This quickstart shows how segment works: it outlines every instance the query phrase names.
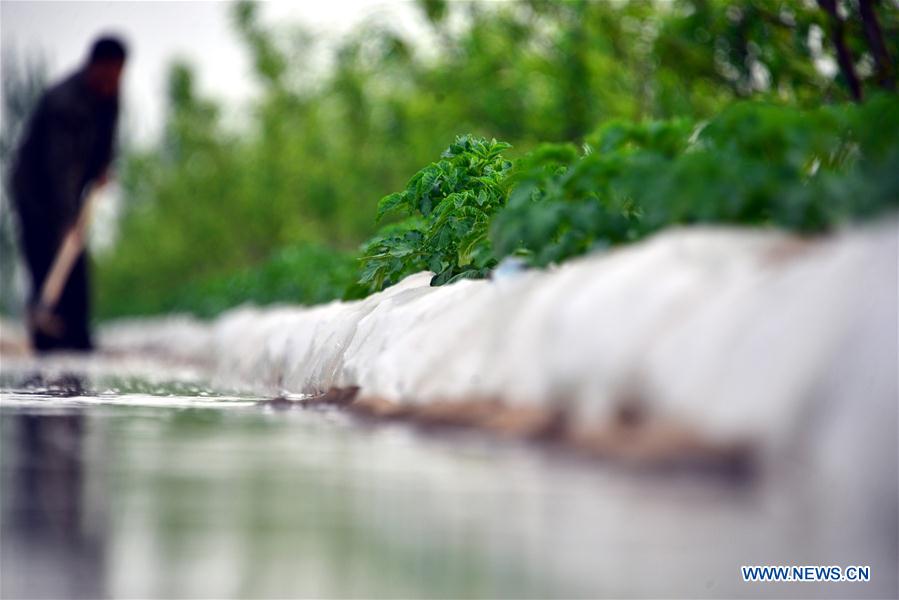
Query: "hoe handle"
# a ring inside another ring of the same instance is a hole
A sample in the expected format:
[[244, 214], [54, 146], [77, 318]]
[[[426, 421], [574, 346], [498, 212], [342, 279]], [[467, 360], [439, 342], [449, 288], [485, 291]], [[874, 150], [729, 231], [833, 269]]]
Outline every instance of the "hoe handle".
[[87, 196], [75, 223], [67, 232], [41, 289], [39, 304], [41, 310], [52, 311], [58, 302], [73, 267], [84, 247], [87, 226], [90, 216], [90, 209], [97, 191], [97, 187], [93, 187], [87, 192]]

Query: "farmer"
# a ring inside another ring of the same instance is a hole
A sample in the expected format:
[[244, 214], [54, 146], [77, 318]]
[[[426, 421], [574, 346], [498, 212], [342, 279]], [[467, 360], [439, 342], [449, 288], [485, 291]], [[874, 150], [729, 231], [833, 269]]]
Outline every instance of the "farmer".
[[[86, 62], [80, 69], [44, 92], [28, 122], [13, 163], [10, 181], [13, 203], [18, 214], [21, 246], [30, 275], [29, 313], [33, 315], [38, 308], [49, 314], [55, 327], [37, 326], [32, 318], [29, 324], [32, 346], [38, 352], [57, 350], [89, 351], [92, 347], [89, 325], [89, 288], [87, 260], [83, 251], [83, 226], [84, 218], [79, 220], [87, 189], [105, 184], [114, 149], [120, 81], [126, 58], [126, 50], [123, 42], [113, 37], [102, 37], [93, 44]], [[64, 239], [75, 238], [75, 259], [58, 299], [52, 307], [40, 306], [42, 289]]]

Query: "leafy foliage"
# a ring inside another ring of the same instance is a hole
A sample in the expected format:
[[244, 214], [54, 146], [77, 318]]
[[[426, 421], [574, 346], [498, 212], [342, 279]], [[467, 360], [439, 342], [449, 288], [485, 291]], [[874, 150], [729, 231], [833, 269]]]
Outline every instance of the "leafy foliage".
[[622, 120], [610, 121], [591, 136], [582, 153], [573, 144], [545, 144], [510, 165], [499, 153], [509, 145], [462, 136], [444, 153], [444, 158], [416, 173], [404, 191], [383, 197], [379, 205], [378, 215], [399, 210], [409, 218], [385, 228], [366, 245], [361, 285], [376, 291], [406, 275], [428, 268], [436, 273], [431, 285], [448, 283], [463, 277], [483, 277], [504, 255], [524, 255], [533, 265], [542, 266], [612, 245], [634, 241], [669, 225], [699, 223], [775, 226], [806, 233], [825, 231], [854, 219], [868, 218], [899, 206], [899, 100], [893, 95], [880, 95], [861, 105], [849, 104], [806, 110], [760, 102], [739, 102], [709, 121], [695, 122], [685, 118], [639, 123]]
[[725, 223], [745, 225], [774, 225], [802, 232], [819, 232], [899, 205], [899, 99], [884, 94], [862, 105], [829, 106], [805, 111], [789, 107], [747, 102], [734, 105], [710, 121], [695, 123], [685, 119], [639, 124], [613, 121], [591, 137], [584, 155], [577, 155], [573, 146], [545, 146], [517, 164], [512, 178], [515, 182], [507, 207], [495, 217], [490, 234], [498, 257], [514, 253], [527, 255], [533, 264], [546, 265], [594, 249], [639, 239], [667, 225], [697, 223]]
[[483, 277], [495, 264], [487, 234], [491, 218], [504, 203], [506, 195], [503, 184], [511, 163], [502, 156], [509, 144], [466, 135], [459, 137], [443, 152], [439, 161], [432, 163], [414, 175], [404, 191], [385, 196], [378, 204], [378, 218], [394, 212], [404, 215], [406, 220], [385, 228], [365, 245], [362, 258], [363, 268], [360, 284], [374, 291], [396, 282], [406, 275], [427, 269], [435, 273], [432, 285], [447, 283], [463, 278]]
[[[254, 68], [259, 89], [244, 119], [227, 119], [226, 106], [197, 92], [190, 64], [172, 65], [166, 125], [161, 139], [147, 147], [129, 147], [118, 169], [126, 203], [115, 251], [97, 257], [97, 304], [101, 315], [154, 312], [181, 305], [175, 298], [198, 281], [223, 279], [264, 265], [279, 249], [309, 245], [332, 247], [341, 256], [369, 238], [364, 285], [349, 291], [350, 297], [386, 285], [417, 268], [437, 268], [435, 283], [484, 273], [505, 252], [527, 252], [541, 265], [601, 246], [637, 238], [664, 223], [724, 218], [707, 198], [725, 198], [730, 180], [757, 176], [738, 170], [747, 165], [772, 186], [779, 185], [759, 153], [753, 161], [732, 148], [736, 163], [709, 165], [710, 150], [690, 141], [690, 135], [737, 100], [749, 98], [810, 109], [852, 98], [847, 78], [838, 66], [831, 18], [813, 2], [774, 0], [634, 0], [611, 2], [529, 0], [506, 3], [419, 1], [431, 52], [422, 52], [395, 22], [374, 18], [337, 40], [319, 40], [313, 31], [291, 24], [267, 25], [259, 5], [243, 1], [231, 6], [234, 27]], [[484, 231], [485, 220], [504, 196], [493, 197], [487, 210], [466, 197], [467, 217], [445, 204], [452, 224], [441, 237], [425, 238], [436, 217], [400, 207], [406, 219], [376, 231], [374, 199], [404, 187], [409, 175], [434, 158], [457, 133], [467, 131], [480, 138], [505, 140], [514, 145], [509, 159], [552, 141], [530, 158], [535, 169], [551, 170], [557, 179], [529, 171], [525, 160], [498, 185], [504, 190], [533, 180], [545, 203], [519, 190]], [[890, 2], [873, 3], [889, 61], [872, 49], [859, 1], [841, 3], [844, 37], [866, 97], [876, 88], [894, 85], [899, 52], [899, 15]], [[815, 210], [823, 223], [857, 207], [844, 208], [836, 188], [849, 185], [851, 170], [857, 187], [868, 177], [886, 186], [885, 162], [861, 163], [828, 179], [824, 157], [819, 185], [836, 204], [822, 210], [801, 195], [817, 188], [798, 186], [791, 195], [792, 213], [764, 217], [765, 186], [733, 200], [732, 218], [757, 222], [812, 223]], [[644, 181], [671, 200], [657, 208], [646, 192], [626, 197]], [[328, 272], [311, 275], [320, 261], [294, 265], [298, 277], [329, 277]], [[604, 150], [592, 132], [599, 126], [608, 144], [621, 144]], [[713, 171], [709, 183], [723, 189], [715, 192], [702, 186], [706, 168]], [[647, 123], [654, 123], [669, 139], [654, 139]], [[581, 145], [586, 139], [593, 152], [581, 165]], [[566, 154], [543, 164], [540, 153]], [[704, 206], [684, 208], [694, 199]]]
[[317, 304], [340, 298], [353, 283], [358, 274], [356, 258], [352, 254], [338, 252], [323, 246], [307, 244], [283, 248], [258, 265], [227, 274], [210, 276], [193, 281], [176, 289], [162, 303], [154, 298], [144, 306], [139, 307], [108, 301], [102, 316], [107, 318], [132, 314], [136, 309], [145, 312], [169, 312], [190, 313], [200, 317], [212, 317], [229, 308], [245, 303], [263, 305], [282, 302], [296, 304]]

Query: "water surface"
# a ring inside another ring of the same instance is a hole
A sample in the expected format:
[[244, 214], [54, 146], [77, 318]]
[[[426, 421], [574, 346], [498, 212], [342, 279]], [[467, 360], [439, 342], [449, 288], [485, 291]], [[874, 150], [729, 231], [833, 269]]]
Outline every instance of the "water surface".
[[[275, 410], [257, 405], [260, 397], [213, 390], [192, 370], [106, 358], [43, 363], [5, 361], [0, 379], [2, 570], [3, 598], [189, 597], [422, 597], [445, 598], [478, 597], [722, 596], [756, 594], [738, 580], [738, 566], [756, 554], [774, 561], [809, 543], [801, 522], [787, 528], [771, 514], [791, 508], [789, 497], [753, 482], [737, 482], [702, 476], [634, 473], [616, 466], [581, 460], [546, 448], [461, 434], [433, 436], [400, 424], [372, 426], [336, 410], [308, 409]], [[52, 387], [67, 372], [80, 377]]]

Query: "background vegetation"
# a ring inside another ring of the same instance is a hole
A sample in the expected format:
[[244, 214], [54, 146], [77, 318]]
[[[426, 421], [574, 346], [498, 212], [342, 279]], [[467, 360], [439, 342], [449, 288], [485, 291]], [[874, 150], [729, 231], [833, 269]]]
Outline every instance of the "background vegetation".
[[[252, 57], [261, 89], [247, 123], [238, 128], [223, 122], [221, 105], [196, 93], [189, 64], [172, 65], [168, 89], [169, 111], [164, 136], [155, 148], [128, 151], [119, 169], [127, 205], [116, 250], [98, 258], [98, 306], [101, 317], [183, 310], [207, 316], [241, 301], [319, 302], [343, 296], [356, 297], [394, 282], [408, 272], [427, 267], [436, 272], [435, 284], [486, 273], [504, 256], [518, 253], [537, 266], [640, 237], [670, 223], [721, 222], [784, 226], [811, 232], [882, 211], [897, 203], [896, 61], [899, 56], [899, 10], [895, 1], [675, 0], [467, 3], [423, 0], [416, 4], [431, 28], [434, 48], [428, 52], [387, 25], [364, 25], [342, 40], [325, 75], [307, 76], [315, 39], [297, 28], [265, 29], [252, 2], [234, 5], [232, 18]], [[380, 199], [386, 227], [376, 224]]]

